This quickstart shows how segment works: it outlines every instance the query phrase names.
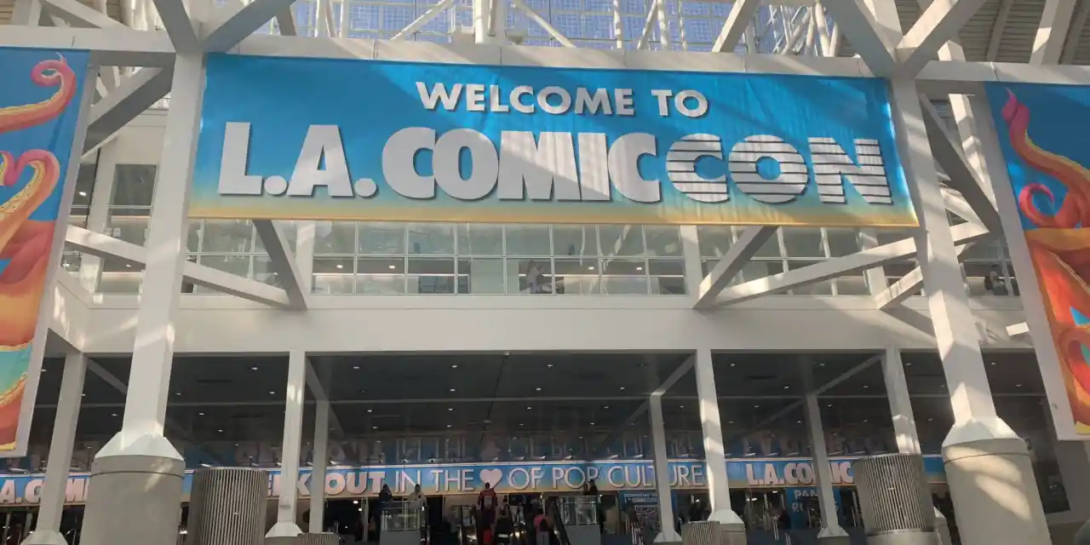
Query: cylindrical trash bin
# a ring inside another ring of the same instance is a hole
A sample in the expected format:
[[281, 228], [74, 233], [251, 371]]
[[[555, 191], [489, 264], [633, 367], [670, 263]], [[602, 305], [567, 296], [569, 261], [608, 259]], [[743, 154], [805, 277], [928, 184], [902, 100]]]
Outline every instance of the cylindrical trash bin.
[[925, 476], [922, 456], [911, 454], [888, 454], [859, 459], [853, 463], [854, 478], [869, 545], [938, 545], [939, 541], [935, 529], [935, 512], [931, 499], [931, 495]]
[[266, 505], [268, 490], [268, 476], [264, 470], [245, 468], [206, 468], [195, 471], [190, 500], [186, 545], [262, 545], [264, 541]]
[[297, 537], [297, 545], [339, 545], [339, 539], [337, 535], [330, 533], [305, 533]]

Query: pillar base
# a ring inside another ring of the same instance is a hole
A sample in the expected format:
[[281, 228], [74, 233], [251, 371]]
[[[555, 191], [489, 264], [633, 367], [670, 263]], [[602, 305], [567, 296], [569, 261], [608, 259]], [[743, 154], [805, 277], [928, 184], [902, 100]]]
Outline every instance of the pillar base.
[[933, 533], [913, 532], [896, 532], [867, 537], [867, 545], [938, 545], [939, 543], [937, 535]]
[[265, 545], [298, 545], [298, 536], [279, 536], [277, 537], [266, 537], [264, 541]]
[[22, 545], [68, 545], [67, 540], [58, 531], [50, 530], [36, 530], [28, 536], [26, 540], [22, 542]]
[[653, 543], [661, 545], [680, 545], [683, 541], [680, 535], [675, 532], [659, 532], [654, 538]]
[[850, 537], [845, 530], [838, 526], [833, 526], [835, 527], [824, 528], [820, 531], [817, 537], [817, 541], [819, 545], [850, 545], [851, 541]]
[[283, 521], [275, 524], [265, 536], [265, 545], [293, 545], [297, 542], [297, 538], [303, 533], [299, 526], [293, 522]]
[[953, 545], [953, 543], [947, 519], [937, 508], [934, 508], [936, 523], [936, 527], [935, 531], [938, 537], [940, 545]]
[[174, 545], [178, 538], [183, 490], [184, 461], [165, 437], [150, 435], [140, 437], [124, 446], [120, 432], [99, 454], [93, 462], [88, 491], [88, 499], [80, 542], [85, 545]]
[[[1026, 444], [1021, 438], [1007, 436], [999, 426], [970, 423], [955, 427], [944, 443], [943, 454], [947, 479], [957, 515], [961, 540], [964, 545], [991, 545], [997, 543], [1017, 543], [1021, 545], [1050, 545], [1051, 540]], [[982, 438], [989, 433], [994, 433], [991, 438]]]

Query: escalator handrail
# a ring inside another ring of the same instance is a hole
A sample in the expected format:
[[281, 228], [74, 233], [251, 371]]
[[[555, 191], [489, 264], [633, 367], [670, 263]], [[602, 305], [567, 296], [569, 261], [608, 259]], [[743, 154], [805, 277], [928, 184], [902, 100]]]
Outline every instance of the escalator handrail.
[[553, 522], [554, 531], [557, 533], [561, 545], [571, 545], [562, 516], [559, 511], [556, 498], [550, 498], [548, 505], [548, 511]]

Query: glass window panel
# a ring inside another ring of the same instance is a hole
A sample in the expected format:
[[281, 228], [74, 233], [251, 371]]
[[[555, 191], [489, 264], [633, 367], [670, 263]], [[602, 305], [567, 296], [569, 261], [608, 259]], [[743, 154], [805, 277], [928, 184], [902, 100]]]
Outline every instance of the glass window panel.
[[459, 260], [457, 271], [460, 279], [468, 277], [466, 283], [459, 286], [459, 293], [482, 294], [504, 294], [504, 269], [503, 260], [498, 258], [490, 259], [474, 258]]
[[630, 294], [646, 295], [648, 291], [648, 282], [646, 276], [646, 262], [643, 260], [621, 259], [604, 260], [603, 269], [603, 275], [601, 283], [601, 291], [605, 294]]
[[356, 293], [365, 294], [377, 294], [384, 295], [405, 293], [405, 267], [403, 258], [359, 258], [357, 262]]
[[648, 292], [648, 281], [646, 276], [603, 276], [601, 280], [601, 293], [612, 295], [646, 295]]
[[254, 229], [248, 220], [211, 220], [205, 220], [203, 247], [202, 252], [246, 253], [250, 252], [254, 235]]
[[676, 226], [649, 226], [644, 228], [646, 233], [647, 248], [649, 256], [682, 256], [682, 244], [680, 238], [680, 229]]
[[418, 223], [408, 225], [408, 249], [410, 254], [439, 255], [454, 255], [454, 233], [453, 226], [449, 224], [431, 223]]
[[63, 269], [67, 272], [78, 276], [79, 269], [81, 264], [82, 256], [81, 252], [65, 251], [62, 255], [62, 260], [61, 264]]
[[455, 263], [453, 259], [447, 258], [408, 258], [407, 272], [410, 274], [423, 275], [454, 275], [455, 269]]
[[458, 242], [458, 255], [503, 255], [503, 228], [498, 225], [476, 224], [459, 224], [457, 228]]
[[253, 279], [259, 282], [275, 286], [282, 287], [282, 283], [278, 277], [277, 273], [272, 269], [271, 259], [267, 256], [255, 256], [253, 259]]
[[548, 225], [509, 225], [505, 227], [506, 241], [506, 254], [516, 256], [538, 255], [542, 256], [549, 255], [551, 247]]
[[153, 190], [157, 166], [153, 165], [117, 165], [115, 172], [115, 185], [110, 204], [120, 206], [141, 206], [148, 207], [152, 205]]
[[142, 278], [142, 271], [109, 272], [104, 269], [99, 284], [99, 292], [107, 294], [138, 294], [140, 290]]
[[683, 260], [651, 259], [648, 263], [648, 272], [651, 277], [650, 284], [652, 294], [675, 295], [686, 295], [686, 288], [684, 274], [684, 264]]
[[405, 238], [406, 224], [400, 223], [365, 222], [358, 224], [359, 234], [358, 253], [362, 255], [396, 255], [405, 253]]
[[198, 252], [199, 248], [200, 236], [203, 224], [203, 220], [191, 219], [188, 222], [187, 250], [190, 252]]
[[353, 294], [353, 259], [348, 257], [320, 257], [313, 260], [313, 283], [312, 292], [318, 294]]
[[780, 229], [782, 233], [786, 255], [788, 258], [803, 257], [826, 257], [825, 253], [822, 238], [821, 230], [817, 228], [791, 228], [785, 227]]
[[576, 295], [585, 295], [598, 293], [600, 264], [596, 258], [570, 259], [563, 259], [557, 258], [555, 262], [555, 278], [556, 290], [557, 294]]
[[977, 296], [989, 295], [994, 296], [1005, 296], [1010, 295], [1010, 289], [1007, 280], [999, 263], [964, 263], [963, 266], [970, 295]]
[[914, 236], [913, 230], [903, 229], [877, 229], [876, 232], [877, 245], [883, 245], [900, 241]]
[[[793, 288], [790, 290], [793, 295], [832, 295], [832, 280], [823, 281]], [[788, 262], [788, 270], [795, 270], [816, 264], [818, 261], [805, 261], [796, 260]]]
[[230, 255], [226, 256], [214, 255], [202, 255], [200, 258], [200, 264], [219, 270], [243, 277], [248, 277], [250, 270], [250, 260], [249, 256], [242, 256]]
[[[288, 248], [294, 250], [297, 236], [295, 222], [291, 221], [274, 221], [282, 236]], [[255, 234], [254, 249], [254, 253], [266, 253], [264, 242], [261, 237]]]
[[509, 294], [548, 294], [553, 292], [551, 262], [547, 259], [534, 259], [508, 259], [506, 263], [507, 277], [507, 290]]
[[115, 238], [140, 246], [144, 246], [147, 238], [148, 218], [146, 209], [119, 209], [110, 211], [107, 234]]
[[75, 193], [73, 199], [73, 207], [89, 207], [91, 201], [97, 169], [97, 164], [81, 164], [77, 176]]
[[1002, 245], [996, 240], [986, 242], [980, 242], [965, 250], [962, 254], [962, 259], [971, 261], [974, 260], [990, 260], [997, 261], [1002, 258]]
[[838, 295], [870, 295], [865, 276], [858, 272], [858, 276], [848, 276], [839, 278], [835, 280]]
[[635, 256], [644, 255], [643, 227], [638, 225], [599, 225], [601, 256]]
[[598, 256], [597, 234], [595, 226], [563, 225], [553, 226], [553, 251], [556, 256]]
[[352, 222], [317, 222], [315, 229], [315, 255], [330, 254], [354, 254], [356, 247], [356, 224]]
[[856, 253], [862, 250], [859, 238], [859, 231], [855, 229], [830, 228], [826, 230], [830, 253], [832, 257], [840, 257]]
[[780, 245], [780, 238], [782, 229], [778, 229], [776, 233], [767, 240], [757, 251], [754, 256], [757, 257], [774, 258], [783, 257]]
[[744, 265], [738, 281], [749, 281], [758, 279], [783, 272], [783, 263], [779, 260], [767, 260], [761, 261], [757, 260], [753, 260]]

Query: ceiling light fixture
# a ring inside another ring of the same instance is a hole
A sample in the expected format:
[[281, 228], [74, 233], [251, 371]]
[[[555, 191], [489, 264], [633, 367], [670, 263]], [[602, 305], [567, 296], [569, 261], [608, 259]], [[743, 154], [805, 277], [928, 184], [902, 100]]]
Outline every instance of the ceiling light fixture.
[[453, 412], [454, 410], [454, 408], [453, 407], [449, 407], [448, 410], [448, 412]]
[[542, 388], [541, 387], [537, 387], [536, 386], [535, 391], [540, 392], [542, 391]]
[[274, 391], [269, 391], [269, 394], [272, 395], [276, 395], [276, 392]]
[[456, 369], [458, 368], [458, 364], [452, 364], [451, 367], [451, 369]]
[[85, 191], [79, 191], [79, 195], [82, 197], [86, 197], [87, 196], [87, 192]]
[[205, 416], [205, 414], [206, 413], [202, 412], [197, 413], [200, 415], [198, 416]]
[[218, 432], [219, 433], [224, 433], [224, 430], [223, 429], [219, 429]]
[[391, 270], [395, 270], [396, 269], [396, 265], [389, 265], [389, 267], [387, 267]]
[[456, 392], [456, 388], [451, 388], [450, 387], [449, 392], [453, 393]]
[[373, 431], [374, 430], [377, 430], [378, 428], [378, 426], [372, 426]]
[[367, 412], [369, 414], [373, 412], [373, 409], [367, 409], [366, 413]]
[[355, 370], [359, 370], [360, 368], [360, 366], [358, 365], [354, 365], [353, 368]]
[[626, 387], [624, 386], [622, 386], [618, 389], [621, 391], [625, 391], [626, 389]]

